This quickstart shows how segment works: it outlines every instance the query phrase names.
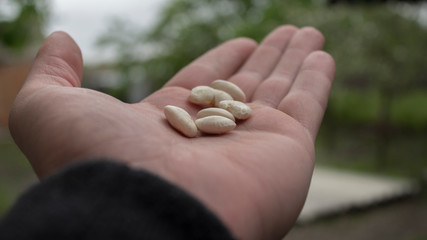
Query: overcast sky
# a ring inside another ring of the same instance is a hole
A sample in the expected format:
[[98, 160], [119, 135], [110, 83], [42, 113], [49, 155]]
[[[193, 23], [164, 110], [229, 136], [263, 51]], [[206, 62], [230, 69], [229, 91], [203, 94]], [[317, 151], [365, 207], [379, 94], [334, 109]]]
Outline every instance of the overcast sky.
[[89, 0], [51, 0], [51, 19], [46, 34], [59, 30], [65, 31], [69, 33], [81, 47], [85, 63], [94, 63], [107, 60], [111, 57], [106, 54], [102, 54], [94, 47], [94, 43], [99, 35], [105, 32], [108, 26], [110, 17], [118, 17], [129, 21], [134, 25], [147, 28], [153, 23], [161, 7], [169, 0], [123, 0], [117, 1]]

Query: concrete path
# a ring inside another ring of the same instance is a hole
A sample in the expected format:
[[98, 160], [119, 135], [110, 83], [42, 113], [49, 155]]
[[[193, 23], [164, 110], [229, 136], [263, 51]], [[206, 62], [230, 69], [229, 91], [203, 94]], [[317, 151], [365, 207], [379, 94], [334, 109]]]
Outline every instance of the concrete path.
[[370, 210], [354, 212], [350, 214], [342, 214], [329, 218], [324, 221], [317, 221], [310, 224], [303, 224], [295, 226], [287, 235], [283, 240], [427, 240], [427, 230], [426, 226], [427, 220], [427, 203], [425, 197], [416, 196], [403, 199], [387, 204], [381, 204], [380, 206], [369, 208]]
[[297, 222], [301, 224], [309, 222], [318, 218], [340, 213], [355, 208], [361, 208], [374, 205], [380, 202], [389, 200], [411, 194], [415, 194], [418, 190], [417, 185], [413, 181], [406, 179], [400, 179], [352, 172], [321, 167], [316, 166], [312, 180], [308, 196], [304, 207]]

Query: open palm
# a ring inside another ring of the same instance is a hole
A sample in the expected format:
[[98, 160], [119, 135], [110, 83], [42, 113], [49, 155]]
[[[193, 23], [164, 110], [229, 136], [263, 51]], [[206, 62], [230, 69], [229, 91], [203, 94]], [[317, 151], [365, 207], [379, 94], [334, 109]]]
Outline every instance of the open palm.
[[[325, 110], [335, 68], [332, 58], [320, 50], [323, 45], [323, 36], [313, 28], [298, 29], [292, 26], [283, 26], [270, 33], [259, 46], [251, 40], [242, 38], [229, 41], [210, 51], [182, 70], [161, 89], [137, 104], [127, 104], [105, 94], [80, 87], [82, 71], [80, 49], [69, 36], [63, 33], [56, 33], [48, 37], [40, 50], [26, 82], [15, 101], [10, 120], [10, 129], [15, 140], [28, 158], [39, 177], [46, 177], [70, 163], [101, 157], [123, 162], [133, 167], [148, 170], [183, 188], [208, 206], [229, 228], [236, 237], [244, 239], [278, 239], [290, 229], [303, 205], [310, 182], [314, 161], [314, 141]], [[249, 119], [239, 122], [236, 129], [224, 135], [201, 135], [195, 138], [186, 138], [169, 126], [163, 114], [163, 107], [168, 104], [185, 108], [193, 117], [200, 108], [186, 101], [192, 87], [208, 84], [217, 79], [226, 79], [235, 83], [242, 88], [248, 97], [253, 113]]]

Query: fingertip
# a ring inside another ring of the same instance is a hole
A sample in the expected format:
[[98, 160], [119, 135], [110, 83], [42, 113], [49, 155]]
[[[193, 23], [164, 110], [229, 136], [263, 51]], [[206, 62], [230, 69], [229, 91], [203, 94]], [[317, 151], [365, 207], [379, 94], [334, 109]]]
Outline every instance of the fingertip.
[[55, 31], [52, 31], [54, 32], [50, 33], [46, 39], [55, 38], [67, 38], [72, 39], [72, 38], [67, 32], [59, 30]]
[[322, 42], [326, 39], [324, 39], [324, 35], [317, 29], [313, 27], [309, 26], [307, 26], [300, 29], [300, 31], [304, 34], [308, 36], [306, 37], [311, 37], [317, 39], [317, 40], [321, 40]]
[[60, 53], [61, 50], [69, 52], [73, 52], [78, 57], [82, 60], [82, 55], [80, 47], [78, 45], [74, 39], [67, 33], [63, 31], [54, 31], [45, 39], [39, 51], [39, 55], [41, 53], [45, 53], [46, 50], [55, 50], [55, 52]]
[[[57, 31], [50, 34], [44, 41], [37, 54], [30, 72], [27, 81], [36, 81], [44, 83], [63, 85], [70, 85], [76, 87], [81, 86], [81, 79], [83, 72], [83, 63], [81, 50], [72, 37], [66, 33], [61, 31]], [[40, 75], [49, 76], [57, 81], [48, 81], [45, 79], [38, 77]]]
[[300, 48], [306, 45], [310, 45], [312, 50], [318, 50], [322, 49], [324, 45], [325, 39], [323, 35], [320, 31], [313, 27], [307, 26], [309, 27], [304, 27], [300, 29], [295, 33], [291, 44], [292, 48]]
[[293, 33], [294, 33], [299, 30], [299, 28], [293, 25], [289, 24], [285, 25], [282, 25], [278, 27], [274, 30], [271, 32], [280, 33], [286, 34]]
[[225, 42], [225, 44], [231, 44], [236, 47], [240, 50], [242, 49], [247, 51], [252, 52], [258, 45], [258, 43], [254, 40], [250, 38], [246, 37], [239, 37]]
[[303, 69], [313, 69], [322, 71], [329, 79], [333, 80], [335, 75], [336, 69], [336, 64], [334, 59], [333, 56], [326, 52], [321, 50], [318, 50], [313, 52], [307, 56], [303, 65]]
[[277, 48], [281, 50], [281, 51], [288, 45], [289, 39], [291, 39], [294, 34], [298, 31], [298, 28], [292, 25], [283, 25], [278, 27], [269, 33], [263, 40], [261, 44], [267, 46], [272, 46]]
[[311, 58], [318, 59], [316, 60], [321, 60], [329, 64], [335, 65], [335, 62], [332, 55], [329, 54], [329, 53], [322, 50], [318, 50], [313, 52], [308, 56]]

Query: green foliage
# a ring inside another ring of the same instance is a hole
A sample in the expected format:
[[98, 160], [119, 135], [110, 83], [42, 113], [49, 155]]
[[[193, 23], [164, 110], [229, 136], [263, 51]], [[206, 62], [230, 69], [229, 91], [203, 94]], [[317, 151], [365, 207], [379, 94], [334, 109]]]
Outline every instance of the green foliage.
[[12, 139], [5, 139], [1, 138], [0, 141], [0, 216], [4, 214], [6, 211], [12, 204], [16, 197], [20, 194], [24, 187], [35, 180], [35, 176], [32, 172], [31, 167], [25, 157], [19, 149], [14, 143]]
[[414, 91], [408, 92], [402, 95], [395, 98], [393, 102], [391, 114], [391, 120], [393, 125], [398, 126], [404, 126], [411, 129], [419, 131], [422, 130], [427, 129], [427, 110], [426, 106], [427, 100], [427, 92], [418, 90], [419, 91]]
[[[278, 26], [286, 22], [287, 15], [292, 11], [290, 6], [293, 6], [304, 9], [308, 9], [311, 1], [286, 1], [286, 5], [283, 1], [275, 0], [268, 1], [254, 0], [241, 0], [237, 1], [227, 0], [203, 0], [199, 1], [183, 0], [174, 0], [168, 5], [163, 12], [157, 25], [147, 33], [146, 41], [154, 43], [156, 49], [160, 49], [153, 58], [147, 59], [144, 63], [147, 67], [147, 76], [152, 82], [153, 90], [160, 88], [164, 83], [183, 67], [208, 50], [222, 42], [237, 37], [249, 37], [259, 41], [269, 32]], [[167, 67], [167, 71], [162, 71], [162, 65], [166, 63]], [[151, 69], [157, 69], [161, 71], [155, 71]]]
[[423, 234], [425, 235], [420, 235], [414, 236], [406, 240], [422, 240], [427, 239], [427, 234]]
[[[224, 41], [235, 37], [244, 36], [260, 41], [269, 32], [280, 25], [289, 23], [299, 26], [314, 26], [323, 32], [327, 40], [325, 50], [333, 55], [337, 63], [337, 79], [339, 85], [347, 87], [378, 87], [397, 92], [413, 85], [414, 81], [419, 81], [426, 72], [424, 65], [424, 54], [427, 50], [427, 32], [413, 20], [407, 19], [397, 14], [393, 6], [380, 5], [352, 7], [340, 5], [330, 7], [312, 4], [311, 1], [234, 1], [228, 0], [214, 1], [204, 0], [200, 1], [180, 0], [174, 0], [164, 11], [159, 22], [152, 30], [148, 32], [146, 41], [151, 42], [160, 50], [154, 57], [143, 62], [151, 66], [147, 70], [147, 77], [153, 81], [154, 90], [160, 87], [174, 74], [181, 68], [212, 47]], [[168, 71], [161, 71], [159, 64], [168, 63]]]
[[[372, 90], [341, 90], [339, 91], [334, 91], [330, 99], [330, 103], [328, 109], [328, 117], [333, 118], [335, 122], [342, 123], [341, 125], [355, 125], [360, 126], [378, 124], [380, 120], [381, 104], [381, 95], [378, 91]], [[413, 90], [401, 94], [394, 97], [391, 103], [390, 110], [390, 124], [396, 128], [403, 128], [407, 130], [422, 131], [427, 129], [427, 109], [425, 106], [427, 102], [427, 92], [423, 90]]]
[[366, 91], [342, 90], [334, 93], [331, 97], [328, 112], [335, 120], [337, 122], [345, 123], [349, 125], [361, 125], [378, 122], [380, 103], [380, 96], [378, 92], [374, 91]]
[[[399, 92], [413, 85], [415, 81], [419, 80], [417, 75], [425, 72], [425, 68], [423, 58], [423, 54], [427, 49], [424, 43], [427, 41], [427, 32], [416, 22], [402, 17], [390, 9], [380, 6], [366, 8], [362, 7], [349, 9], [341, 7], [337, 7], [337, 15], [345, 14], [341, 18], [345, 26], [339, 26], [339, 24], [328, 24], [328, 26], [319, 26], [319, 29], [323, 31], [329, 42], [327, 48], [335, 58], [337, 63], [337, 80], [348, 86], [345, 87], [356, 87], [361, 84], [368, 85], [364, 87], [377, 87], [394, 93]], [[329, 29], [330, 25], [338, 25], [339, 29]], [[334, 37], [334, 32], [341, 32], [340, 38]]]
[[[2, 45], [7, 48], [15, 50], [20, 50], [32, 43], [32, 42], [40, 40], [43, 38], [42, 29], [44, 27], [48, 14], [47, 2], [43, 0], [34, 1], [32, 0], [10, 0], [7, 2], [17, 9], [17, 14], [10, 19], [4, 19], [0, 11], [0, 46]], [[0, 5], [7, 3], [4, 1], [0, 1]]]

